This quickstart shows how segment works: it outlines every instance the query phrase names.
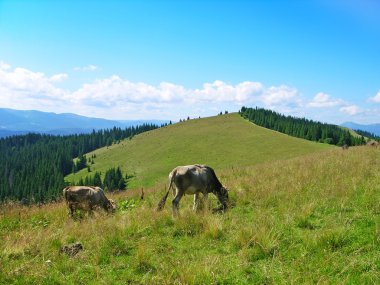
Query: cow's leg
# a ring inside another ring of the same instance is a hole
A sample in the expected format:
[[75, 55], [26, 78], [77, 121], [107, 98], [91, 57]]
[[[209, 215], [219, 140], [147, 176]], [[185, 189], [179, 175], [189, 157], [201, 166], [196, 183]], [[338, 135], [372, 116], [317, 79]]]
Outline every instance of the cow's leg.
[[182, 191], [178, 189], [177, 189], [175, 198], [173, 199], [172, 204], [173, 217], [176, 217], [178, 214], [178, 206], [181, 199], [183, 195], [183, 191]]
[[94, 211], [93, 213], [94, 207], [94, 206], [90, 204], [88, 205], [88, 209], [87, 213], [88, 211], [88, 216], [91, 217], [95, 216], [94, 215]]
[[206, 192], [207, 193], [203, 193], [202, 202], [202, 209], [206, 209], [204, 208], [208, 209], [208, 193]]
[[198, 192], [194, 194], [194, 199], [193, 210], [197, 212], [199, 208], [199, 201], [200, 203], [199, 199], [200, 201], [199, 197], [199, 193]]
[[72, 219], [73, 218], [75, 209], [74, 206], [74, 204], [73, 203], [69, 203], [68, 205], [69, 211], [69, 215]]

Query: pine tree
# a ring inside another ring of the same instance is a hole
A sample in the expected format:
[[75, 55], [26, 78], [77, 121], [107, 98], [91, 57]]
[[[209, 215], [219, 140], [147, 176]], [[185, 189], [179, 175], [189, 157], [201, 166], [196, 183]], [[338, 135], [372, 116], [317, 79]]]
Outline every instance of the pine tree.
[[77, 185], [81, 186], [85, 184], [84, 183], [82, 176], [79, 180]]
[[93, 181], [93, 185], [96, 186], [98, 186], [102, 188], [103, 186], [101, 179], [101, 177], [100, 173], [96, 171], [94, 175]]
[[119, 181], [118, 185], [118, 189], [121, 190], [125, 190], [126, 188], [126, 184], [124, 179], [122, 177]]

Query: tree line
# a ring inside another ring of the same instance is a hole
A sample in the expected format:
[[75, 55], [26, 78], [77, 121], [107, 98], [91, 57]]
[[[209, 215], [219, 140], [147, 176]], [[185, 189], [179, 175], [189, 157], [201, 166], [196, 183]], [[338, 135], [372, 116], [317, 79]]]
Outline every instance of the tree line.
[[303, 118], [299, 118], [283, 115], [274, 111], [256, 107], [257, 108], [252, 108], [242, 107], [239, 113], [242, 117], [260, 126], [296, 137], [318, 142], [331, 144], [340, 146], [347, 145], [351, 146], [356, 145], [361, 145], [365, 143], [365, 140], [363, 136], [354, 136], [346, 129], [344, 129], [336, 125], [323, 123]]
[[357, 132], [356, 133], [360, 135], [368, 138], [371, 139], [378, 141], [380, 141], [380, 136], [378, 136], [373, 133], [366, 131], [357, 129], [353, 131]]
[[[14, 136], [0, 139], [0, 202], [7, 200], [12, 200], [19, 201], [25, 204], [34, 203], [40, 203], [57, 200], [61, 195], [61, 191], [66, 185], [64, 178], [68, 174], [79, 170], [87, 165], [84, 154], [101, 147], [108, 146], [127, 138], [131, 138], [140, 133], [158, 128], [159, 126], [152, 124], [143, 124], [143, 125], [130, 127], [123, 129], [115, 127], [110, 129], [95, 131], [89, 134], [78, 134], [66, 136], [55, 136], [51, 135], [30, 133], [30, 134]], [[72, 159], [79, 157], [76, 162]]]
[[77, 185], [84, 185], [99, 186], [107, 191], [112, 192], [118, 190], [126, 190], [128, 185], [128, 180], [133, 177], [127, 174], [123, 177], [120, 167], [115, 168], [111, 168], [106, 171], [103, 180], [101, 177], [102, 173], [97, 171], [92, 175], [87, 175], [84, 180], [82, 176], [76, 184]]

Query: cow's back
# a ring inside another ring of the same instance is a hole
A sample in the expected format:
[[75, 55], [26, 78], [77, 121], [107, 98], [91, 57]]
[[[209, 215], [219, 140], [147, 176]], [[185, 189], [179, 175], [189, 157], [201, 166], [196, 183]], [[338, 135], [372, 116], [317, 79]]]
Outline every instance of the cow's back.
[[94, 194], [94, 188], [93, 188], [86, 186], [72, 186], [70, 187], [66, 187], [64, 190], [65, 198], [67, 202], [70, 202], [79, 203], [87, 201], [91, 201]]
[[174, 175], [173, 181], [177, 188], [183, 189], [188, 194], [193, 194], [198, 191], [203, 191], [207, 186], [207, 172], [203, 165], [188, 165], [182, 166], [177, 167], [173, 170], [171, 174]]
[[92, 190], [91, 201], [93, 204], [97, 204], [100, 205], [105, 203], [108, 199], [106, 197], [104, 192], [102, 188], [98, 187], [93, 187]]

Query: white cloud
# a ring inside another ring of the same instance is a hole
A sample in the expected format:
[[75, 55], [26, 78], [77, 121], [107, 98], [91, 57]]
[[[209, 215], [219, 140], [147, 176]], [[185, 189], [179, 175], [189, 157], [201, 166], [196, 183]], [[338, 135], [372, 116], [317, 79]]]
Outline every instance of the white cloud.
[[369, 100], [370, 101], [377, 103], [380, 103], [380, 89], [377, 94], [373, 97], [370, 97]]
[[338, 110], [346, 114], [351, 115], [351, 116], [356, 115], [362, 112], [362, 111], [358, 106], [354, 105], [349, 105], [342, 107]]
[[62, 90], [54, 86], [53, 83], [60, 81], [68, 76], [64, 74], [57, 74], [50, 77], [45, 76], [45, 74], [38, 72], [34, 72], [24, 68], [17, 67], [13, 70], [0, 70], [0, 86], [3, 91], [6, 90], [14, 94], [21, 93], [31, 95], [40, 94], [37, 96], [55, 97], [64, 93]]
[[[2, 63], [0, 70], [0, 106], [18, 109], [35, 109], [44, 111], [65, 112], [74, 112], [84, 115], [111, 118], [124, 118], [133, 116], [137, 118], [146, 118], [155, 115], [174, 119], [189, 115], [193, 116], [214, 114], [215, 110], [236, 110], [242, 105], [251, 105], [255, 104], [274, 108], [278, 106], [282, 108], [300, 103], [298, 91], [294, 88], [286, 86], [274, 86], [267, 88], [259, 82], [244, 81], [235, 85], [218, 80], [210, 83], [204, 83], [201, 88], [196, 89], [186, 88], [184, 86], [168, 82], [163, 82], [157, 85], [152, 85], [142, 82], [131, 82], [116, 75], [84, 84], [78, 89], [70, 91], [61, 88], [56, 85], [67, 79], [68, 75], [64, 73], [55, 74], [50, 76], [19, 67], [11, 69], [9, 65]], [[202, 110], [202, 114], [196, 113], [196, 110]]]
[[[359, 114], [364, 115], [365, 111], [356, 105], [338, 98], [333, 98], [329, 95], [319, 91], [307, 105], [308, 107], [313, 108], [319, 108], [319, 115], [324, 114], [330, 115], [332, 117], [336, 117], [339, 112], [351, 116], [355, 116]], [[345, 117], [345, 121], [350, 118]], [[341, 114], [337, 116], [342, 116]]]
[[51, 82], [61, 82], [67, 79], [68, 77], [68, 75], [64, 73], [59, 73], [61, 74], [56, 74], [52, 76], [49, 78]]
[[0, 106], [5, 107], [19, 109], [30, 109], [34, 108], [43, 110], [53, 106], [58, 105], [66, 98], [67, 92], [62, 89], [55, 86], [54, 83], [64, 80], [68, 76], [65, 74], [57, 74], [49, 77], [40, 72], [34, 72], [24, 68], [19, 67], [11, 69], [9, 65], [5, 64], [7, 68], [0, 68]]
[[0, 70], [7, 70], [11, 68], [11, 66], [9, 64], [5, 63], [2, 61], [0, 61]]
[[95, 65], [90, 64], [90, 65], [79, 67], [75, 67], [74, 70], [77, 71], [85, 71], [92, 72], [98, 70], [99, 68]]
[[344, 101], [340, 99], [334, 99], [330, 97], [331, 96], [327, 94], [322, 92], [318, 92], [314, 97], [308, 104], [309, 107], [321, 108], [332, 107], [338, 106], [344, 104]]
[[[309, 117], [318, 108], [318, 114], [323, 114], [323, 120], [328, 120], [328, 116], [337, 118], [344, 116], [351, 116], [360, 114], [359, 118], [365, 118], [369, 112], [341, 99], [336, 99], [325, 93], [321, 92], [315, 95], [311, 102], [304, 99], [296, 88], [285, 85], [265, 87], [261, 82], [246, 81], [235, 84], [228, 83], [220, 80], [205, 83], [199, 88], [187, 88], [181, 85], [168, 82], [162, 82], [157, 85], [148, 84], [143, 82], [131, 82], [116, 75], [84, 84], [80, 88], [73, 90], [65, 90], [59, 86], [60, 82], [68, 79], [68, 75], [64, 73], [49, 75], [19, 67], [13, 68], [8, 64], [0, 61], [0, 107], [19, 109], [32, 109], [56, 112], [71, 112], [88, 116], [115, 119], [161, 118], [180, 119], [188, 116], [193, 117], [212, 115], [224, 110], [236, 111], [243, 105], [265, 107], [286, 114]], [[326, 107], [333, 107], [333, 116], [331, 109]], [[380, 97], [379, 93], [374, 98]]]
[[190, 102], [222, 102], [231, 102], [246, 103], [252, 100], [253, 98], [258, 96], [264, 89], [263, 85], [258, 82], [250, 82], [246, 81], [235, 85], [228, 84], [219, 80], [217, 80], [212, 83], [204, 83], [202, 89], [187, 90], [186, 94], [192, 94], [185, 99]]
[[298, 105], [301, 102], [300, 95], [297, 89], [295, 88], [284, 85], [282, 85], [277, 87], [275, 86], [270, 87], [266, 89], [260, 97], [263, 103], [269, 107], [280, 105], [294, 104]]
[[234, 101], [241, 102], [245, 102], [249, 101], [250, 97], [259, 93], [263, 88], [261, 84], [256, 82], [244, 82], [234, 86], [221, 81], [216, 81], [212, 83], [204, 83], [202, 89], [187, 89], [183, 86], [167, 82], [163, 82], [156, 86], [151, 85], [144, 83], [136, 83], [124, 80], [118, 76], [114, 75], [109, 78], [95, 81], [95, 83], [85, 84], [78, 90], [72, 93], [73, 99], [79, 101], [90, 101], [108, 105], [113, 104], [133, 102], [133, 103], [152, 102], [168, 102], [173, 103], [184, 102], [189, 103], [212, 102], [230, 102]]
[[119, 76], [114, 75], [109, 78], [98, 80], [92, 83], [85, 84], [79, 89], [71, 94], [72, 100], [78, 102], [85, 104], [88, 103], [94, 105], [109, 106], [133, 103], [156, 102], [172, 102], [181, 101], [187, 92], [184, 87], [177, 85], [165, 82], [156, 87], [145, 83], [136, 83], [121, 79]]
[[[163, 82], [158, 85], [152, 85], [140, 82], [131, 82], [116, 75], [114, 75], [108, 78], [97, 80], [91, 83], [85, 84], [80, 88], [69, 95], [70, 99], [75, 106], [84, 106], [83, 109], [96, 108], [96, 112], [102, 111], [101, 109], [114, 110], [111, 115], [122, 114], [127, 110], [130, 115], [130, 106], [134, 106], [135, 112], [139, 111], [145, 115], [137, 115], [138, 117], [156, 114], [162, 117], [177, 119], [183, 117], [183, 114], [195, 117], [214, 114], [216, 110], [233, 110], [235, 111], [243, 105], [259, 105], [276, 109], [279, 111], [290, 112], [301, 104], [299, 92], [294, 88], [283, 85], [278, 87], [274, 86], [267, 88], [263, 86], [260, 82], [253, 82], [247, 81], [239, 83], [235, 85], [218, 80], [210, 83], [204, 83], [201, 88], [195, 89], [185, 88], [184, 86], [167, 82]], [[198, 114], [196, 110], [203, 110], [202, 114]], [[152, 113], [153, 109], [156, 113]]]

